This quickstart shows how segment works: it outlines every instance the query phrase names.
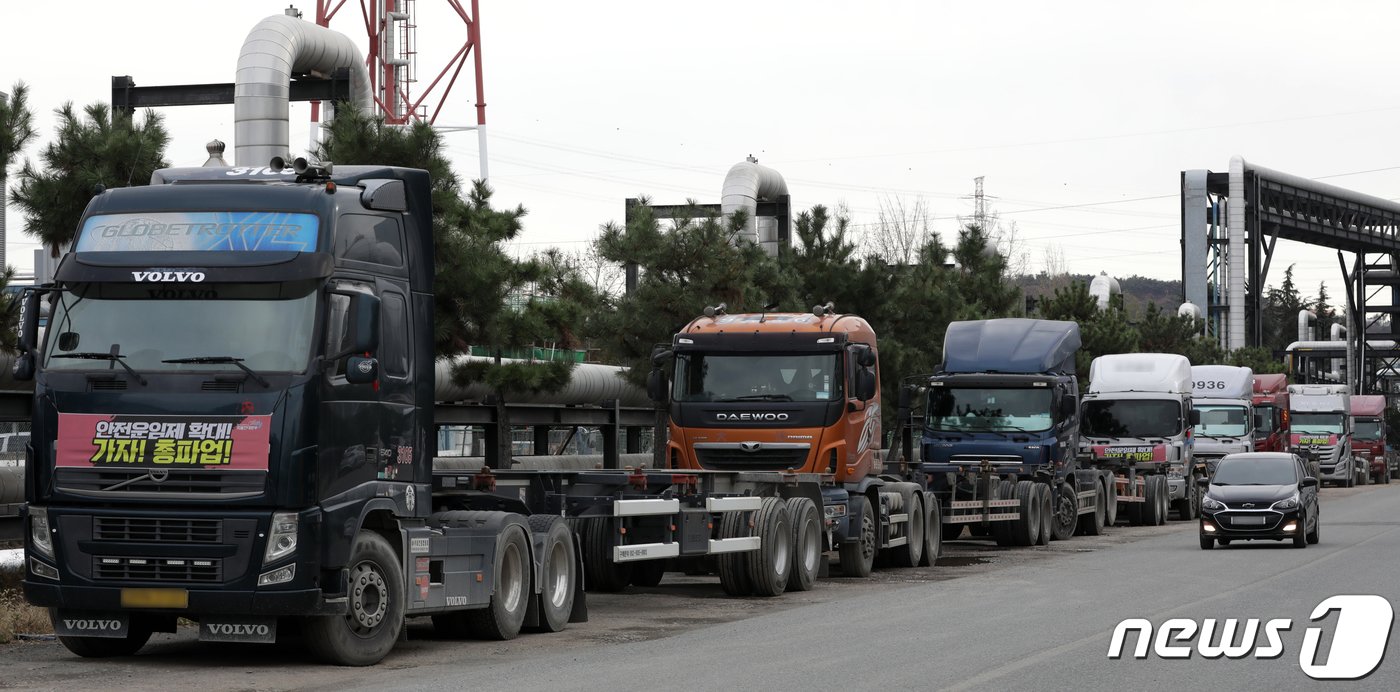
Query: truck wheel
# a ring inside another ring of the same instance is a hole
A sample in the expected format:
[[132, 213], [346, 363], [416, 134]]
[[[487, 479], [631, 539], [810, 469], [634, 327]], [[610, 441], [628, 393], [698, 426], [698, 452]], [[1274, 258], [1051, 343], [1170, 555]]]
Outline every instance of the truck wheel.
[[[84, 658], [106, 658], [133, 655], [143, 647], [152, 635], [151, 629], [131, 618], [128, 625], [128, 635], [123, 638], [86, 637], [76, 636], [59, 636], [59, 641], [71, 652]], [[57, 621], [57, 609], [49, 608], [50, 621]]]
[[[1016, 544], [1014, 524], [1018, 521], [1016, 520], [990, 522], [988, 527], [991, 535], [999, 546], [1011, 546]], [[992, 500], [1016, 500], [1016, 485], [1008, 480], [1004, 480], [995, 485]], [[994, 509], [993, 514], [999, 514]]]
[[494, 576], [493, 591], [487, 608], [464, 611], [463, 616], [468, 630], [474, 637], [493, 640], [507, 640], [515, 638], [519, 633], [527, 613], [529, 600], [532, 594], [532, 562], [528, 540], [523, 531], [517, 528], [509, 527], [497, 537], [493, 570]]
[[822, 544], [822, 528], [818, 518], [816, 504], [805, 496], [787, 499], [787, 507], [793, 530], [793, 558], [787, 585], [787, 591], [807, 591], [812, 589], [818, 574], [823, 557]]
[[852, 495], [849, 500], [851, 510], [848, 519], [858, 539], [856, 542], [842, 542], [839, 547], [839, 559], [843, 575], [848, 577], [865, 578], [871, 574], [877, 549], [878, 529], [873, 510], [868, 499], [864, 496]]
[[1035, 545], [1048, 546], [1053, 534], [1054, 513], [1052, 509], [1053, 503], [1051, 487], [1043, 483], [1037, 483], [1035, 487], [1035, 501], [1039, 504], [1041, 521], [1039, 537]]
[[901, 493], [904, 504], [903, 510], [907, 517], [905, 532], [906, 544], [892, 549], [892, 561], [895, 567], [916, 567], [922, 561], [925, 541], [926, 520], [922, 503], [918, 498], [918, 492]]
[[1159, 517], [1158, 525], [1163, 525], [1167, 523], [1169, 512], [1170, 489], [1166, 476], [1158, 476], [1159, 480], [1159, 488], [1158, 492], [1160, 500]]
[[1091, 513], [1079, 515], [1078, 527], [1081, 534], [1093, 536], [1102, 535], [1105, 524], [1106, 513], [1105, 506], [1105, 495], [1102, 484], [1094, 482], [1095, 499], [1095, 510]]
[[541, 591], [539, 595], [540, 631], [555, 632], [562, 631], [568, 623], [572, 612], [577, 580], [573, 534], [561, 517], [550, 515], [533, 515], [528, 517], [531, 533], [542, 538], [540, 551], [541, 561]]
[[922, 493], [926, 525], [924, 533], [924, 546], [922, 558], [918, 566], [934, 566], [941, 553], [941, 549], [943, 534], [943, 528], [940, 503], [935, 495], [931, 493]]
[[1053, 500], [1052, 540], [1066, 540], [1072, 536], [1077, 524], [1077, 494], [1076, 487], [1073, 477], [1069, 476], [1061, 481], [1055, 488]]
[[1104, 475], [1105, 499], [1105, 525], [1111, 527], [1117, 523], [1118, 506], [1116, 488], [1116, 476], [1110, 473]]
[[594, 517], [581, 520], [582, 524], [580, 533], [584, 536], [583, 549], [586, 578], [585, 585], [587, 589], [609, 593], [621, 592], [630, 584], [632, 575], [632, 565], [628, 563], [617, 563], [613, 561], [613, 534], [610, 519]]
[[1357, 474], [1359, 478], [1359, 485], [1365, 486], [1370, 484], [1370, 477], [1369, 470], [1362, 470]]
[[307, 646], [317, 658], [336, 665], [363, 666], [375, 664], [384, 658], [396, 643], [404, 624], [404, 588], [401, 564], [393, 549], [385, 538], [374, 532], [361, 530], [351, 548], [348, 573], [346, 614], [341, 615], [308, 617], [303, 624]]
[[750, 575], [754, 595], [769, 597], [784, 593], [788, 583], [793, 561], [793, 530], [786, 503], [783, 499], [775, 497], [765, 497], [755, 519], [755, 529], [760, 538], [760, 548], [752, 553], [749, 561]]
[[1143, 525], [1153, 526], [1163, 524], [1164, 520], [1163, 513], [1165, 499], [1162, 495], [1158, 481], [1163, 476], [1155, 475], [1150, 475], [1145, 478], [1145, 501], [1140, 509], [1140, 520]]
[[632, 563], [630, 584], [635, 586], [647, 588], [658, 586], [666, 574], [667, 560], [649, 560]]
[[[726, 594], [733, 596], [750, 596], [754, 589], [749, 577], [748, 563], [751, 558], [752, 551], [723, 553], [716, 556], [716, 566], [721, 585]], [[733, 511], [721, 514], [720, 523], [720, 539], [741, 537], [748, 534], [748, 512]]]
[[1011, 540], [1010, 544], [1018, 546], [1029, 546], [1038, 543], [1042, 522], [1035, 481], [1023, 480], [1016, 483], [1014, 487], [1014, 497], [1018, 501], [1017, 510], [1020, 517], [1010, 522], [1005, 522], [1011, 525], [1008, 533]]

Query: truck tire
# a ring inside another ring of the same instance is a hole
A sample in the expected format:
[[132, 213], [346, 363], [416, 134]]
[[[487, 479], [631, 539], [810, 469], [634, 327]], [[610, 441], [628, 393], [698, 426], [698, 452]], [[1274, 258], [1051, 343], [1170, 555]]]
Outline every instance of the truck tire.
[[859, 539], [854, 542], [842, 542], [839, 547], [839, 559], [843, 575], [848, 577], [865, 578], [871, 574], [877, 549], [878, 527], [870, 502], [865, 496], [853, 495], [849, 498], [850, 510], [848, 519], [851, 523], [852, 530]]
[[623, 591], [631, 582], [633, 564], [613, 562], [613, 535], [611, 527], [611, 521], [607, 518], [594, 517], [581, 520], [580, 532], [583, 537], [583, 549], [586, 578], [585, 585], [588, 590], [610, 593]]
[[[731, 596], [750, 596], [754, 590], [749, 575], [748, 563], [751, 558], [752, 551], [723, 553], [716, 556], [716, 566], [721, 585], [725, 593]], [[721, 514], [720, 523], [720, 539], [734, 538], [748, 535], [748, 512], [734, 511]]]
[[790, 517], [785, 500], [777, 497], [765, 497], [755, 519], [755, 530], [760, 538], [759, 550], [750, 553], [749, 568], [753, 595], [767, 597], [777, 596], [786, 590], [792, 568], [793, 556], [793, 531]]
[[394, 550], [384, 537], [371, 531], [361, 530], [353, 543], [348, 563], [347, 612], [342, 615], [308, 617], [303, 623], [304, 639], [313, 655], [328, 663], [347, 666], [365, 666], [375, 664], [384, 658], [395, 645], [403, 628], [405, 607], [402, 567]]
[[1053, 517], [1051, 526], [1052, 530], [1052, 540], [1066, 540], [1072, 536], [1077, 524], [1077, 493], [1075, 481], [1073, 476], [1068, 476], [1059, 482], [1054, 491], [1052, 506]]
[[[520, 528], [509, 527], [496, 538], [496, 556], [493, 566], [494, 581], [492, 594], [487, 608], [469, 610], [462, 613], [467, 630], [473, 637], [492, 640], [507, 640], [515, 638], [519, 633], [526, 617], [532, 590], [532, 564], [529, 540]], [[565, 611], [565, 622], [569, 614]]]
[[1106, 517], [1105, 502], [1106, 498], [1102, 484], [1096, 481], [1094, 485], [1094, 496], [1095, 508], [1094, 512], [1079, 515], [1078, 522], [1078, 532], [1084, 535], [1095, 536], [1102, 535]]
[[792, 549], [792, 562], [787, 585], [787, 591], [808, 591], [812, 589], [819, 572], [823, 557], [822, 542], [822, 525], [818, 518], [816, 504], [805, 496], [787, 499], [787, 507], [793, 530]]
[[[1014, 525], [1018, 520], [1005, 520], [989, 522], [989, 532], [999, 546], [1009, 546], [1016, 545]], [[1008, 480], [1004, 480], [995, 485], [992, 500], [1016, 500], [1016, 485]]]
[[[72, 653], [85, 658], [107, 658], [133, 655], [144, 646], [152, 635], [151, 628], [142, 624], [135, 618], [129, 618], [128, 633], [125, 638], [113, 638], [70, 636], [58, 636], [59, 641]], [[58, 617], [57, 609], [49, 608], [50, 621], [56, 621]]]
[[649, 560], [632, 563], [630, 585], [646, 588], [658, 586], [663, 579], [666, 572], [667, 560], [661, 559], [657, 560]]
[[541, 591], [539, 595], [539, 617], [538, 631], [553, 632], [562, 631], [566, 626], [572, 613], [576, 587], [578, 579], [573, 534], [563, 518], [553, 515], [532, 515], [527, 518], [531, 532], [540, 539]]
[[1010, 522], [1003, 522], [1011, 525], [1008, 533], [1011, 540], [1010, 544], [1017, 546], [1028, 546], [1036, 544], [1039, 539], [1042, 521], [1038, 499], [1035, 489], [1037, 484], [1033, 481], [1023, 480], [1016, 483], [1014, 487], [1014, 497], [1018, 501], [1017, 510], [1020, 517]]
[[1053, 504], [1051, 487], [1044, 483], [1037, 483], [1035, 487], [1035, 498], [1040, 507], [1041, 522], [1039, 538], [1035, 545], [1048, 546], [1052, 537], [1054, 514], [1052, 510]]
[[926, 524], [924, 535], [924, 544], [923, 555], [918, 566], [934, 566], [941, 553], [942, 540], [944, 536], [940, 504], [936, 496], [932, 493], [921, 493], [924, 503], [923, 502]]
[[901, 492], [904, 505], [903, 511], [908, 517], [904, 533], [906, 540], [906, 545], [892, 548], [891, 560], [895, 567], [916, 567], [922, 561], [924, 548], [926, 524], [924, 510], [917, 491]]
[[1116, 476], [1111, 473], [1105, 473], [1103, 478], [1105, 490], [1105, 525], [1111, 527], [1117, 524], [1118, 506], [1116, 486]]
[[1185, 479], [1187, 486], [1184, 491], [1184, 497], [1180, 499], [1171, 502], [1172, 506], [1176, 513], [1179, 520], [1188, 521], [1194, 518], [1192, 510], [1193, 510], [1194, 495], [1197, 491], [1193, 477], [1189, 477]]
[[1162, 502], [1163, 498], [1159, 490], [1158, 479], [1163, 478], [1158, 475], [1150, 475], [1145, 478], [1145, 501], [1139, 509], [1140, 515], [1139, 519], [1141, 524], [1150, 526], [1159, 525], [1164, 522]]

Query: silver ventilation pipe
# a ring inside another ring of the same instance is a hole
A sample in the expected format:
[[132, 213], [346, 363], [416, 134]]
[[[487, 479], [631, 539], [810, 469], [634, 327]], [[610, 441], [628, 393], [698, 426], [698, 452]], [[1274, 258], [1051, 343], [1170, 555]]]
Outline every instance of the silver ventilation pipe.
[[[580, 405], [597, 404], [604, 401], [617, 400], [621, 407], [649, 407], [653, 406], [645, 391], [623, 378], [627, 368], [582, 362], [573, 368], [569, 383], [559, 392], [515, 395], [510, 398], [511, 404]], [[480, 383], [471, 383], [464, 386], [456, 384], [452, 377], [452, 365], [457, 362], [494, 362], [494, 358], [478, 356], [463, 356], [454, 361], [440, 360], [435, 363], [435, 400], [440, 401], [481, 401], [491, 394], [489, 388]], [[502, 363], [522, 363], [527, 361], [515, 359], [502, 359]]]
[[1297, 320], [1298, 328], [1298, 342], [1304, 342], [1311, 341], [1313, 337], [1312, 332], [1312, 325], [1316, 318], [1316, 316], [1311, 310], [1303, 309], [1298, 312]]
[[748, 213], [748, 219], [740, 235], [741, 240], [760, 245], [768, 256], [777, 256], [781, 240], [775, 223], [765, 223], [761, 230], [756, 215], [758, 201], [776, 201], [779, 196], [788, 194], [787, 186], [781, 174], [770, 168], [759, 165], [754, 157], [749, 156], [746, 160], [731, 167], [724, 180], [720, 211], [725, 218], [742, 209]]
[[274, 15], [261, 20], [246, 37], [239, 55], [235, 80], [235, 166], [266, 166], [274, 156], [286, 157], [290, 152], [288, 129], [290, 80], [292, 74], [320, 73], [329, 74], [342, 67], [350, 69], [351, 102], [367, 112], [373, 105], [368, 69], [359, 48], [344, 34], [286, 15]]
[[1246, 346], [1245, 287], [1245, 265], [1248, 260], [1245, 239], [1246, 196], [1244, 185], [1245, 160], [1238, 155], [1231, 158], [1229, 173], [1229, 201], [1227, 216], [1228, 246], [1230, 263], [1227, 267], [1228, 337], [1226, 345], [1230, 351]]

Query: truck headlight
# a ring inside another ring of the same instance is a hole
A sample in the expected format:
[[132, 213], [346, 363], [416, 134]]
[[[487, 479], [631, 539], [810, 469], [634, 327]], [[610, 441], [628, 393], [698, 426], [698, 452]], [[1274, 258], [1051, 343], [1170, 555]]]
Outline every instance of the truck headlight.
[[1295, 493], [1293, 496], [1277, 502], [1273, 504], [1273, 509], [1280, 510], [1289, 510], [1296, 509], [1299, 505], [1299, 496]]
[[1207, 495], [1202, 497], [1201, 504], [1202, 508], [1214, 511], [1222, 510], [1226, 508], [1225, 504]]
[[1168, 479], [1180, 479], [1184, 477], [1184, 465], [1180, 464], [1174, 463], [1169, 465], [1168, 470]]
[[298, 514], [291, 512], [281, 512], [273, 514], [270, 530], [268, 534], [264, 560], [265, 565], [292, 554], [296, 551], [298, 535]]
[[46, 508], [29, 506], [28, 511], [30, 526], [30, 546], [38, 553], [50, 559], [55, 559], [52, 535]]

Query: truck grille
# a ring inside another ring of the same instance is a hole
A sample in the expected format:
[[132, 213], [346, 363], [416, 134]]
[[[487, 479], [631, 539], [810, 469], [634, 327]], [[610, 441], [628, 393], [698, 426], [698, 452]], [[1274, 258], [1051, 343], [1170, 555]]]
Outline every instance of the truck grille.
[[702, 467], [710, 469], [759, 470], [782, 470], [802, 467], [806, 462], [811, 446], [804, 444], [773, 444], [761, 445], [755, 449], [745, 449], [743, 443], [735, 444], [720, 443], [710, 444], [695, 444], [695, 452], [697, 460]]
[[61, 490], [86, 495], [117, 493], [174, 495], [178, 494], [233, 497], [255, 496], [263, 491], [267, 473], [261, 471], [236, 471], [207, 469], [195, 470], [176, 470], [156, 469], [165, 473], [150, 473], [148, 469], [106, 469], [60, 468], [55, 471], [56, 487]]
[[223, 521], [215, 519], [144, 518], [134, 517], [116, 517], [100, 516], [94, 518], [93, 537], [98, 540], [111, 541], [159, 543], [221, 543], [223, 536]]
[[96, 579], [143, 581], [186, 582], [218, 582], [222, 580], [222, 561], [217, 558], [153, 558], [110, 556], [94, 556], [93, 573]]

